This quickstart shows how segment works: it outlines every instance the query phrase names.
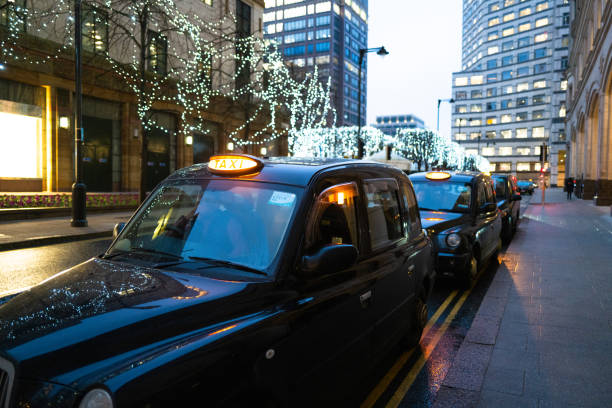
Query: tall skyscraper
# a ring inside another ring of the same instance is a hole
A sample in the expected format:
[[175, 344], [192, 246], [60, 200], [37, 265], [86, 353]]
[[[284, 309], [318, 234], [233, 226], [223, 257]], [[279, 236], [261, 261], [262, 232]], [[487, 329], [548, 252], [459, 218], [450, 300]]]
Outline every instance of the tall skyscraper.
[[[285, 60], [291, 63], [299, 70], [310, 71], [318, 66], [319, 75], [324, 80], [331, 77], [333, 104], [337, 112], [337, 126], [358, 125], [358, 93], [359, 50], [367, 48], [367, 34], [368, 0], [335, 0], [331, 1], [311, 0], [265, 0], [266, 7], [264, 17], [264, 34], [266, 38], [276, 41]], [[364, 59], [363, 68], [361, 122], [365, 126], [366, 116], [367, 63]]]
[[565, 131], [565, 92], [567, 85], [565, 77], [568, 61], [569, 29], [569, 0], [463, 0], [463, 15], [462, 71], [453, 73], [453, 97], [455, 101], [452, 117], [452, 138], [473, 153], [478, 152], [492, 163], [492, 171], [516, 174], [519, 179], [536, 178], [540, 170], [540, 146], [545, 142], [548, 146], [551, 185], [563, 185], [564, 173]]

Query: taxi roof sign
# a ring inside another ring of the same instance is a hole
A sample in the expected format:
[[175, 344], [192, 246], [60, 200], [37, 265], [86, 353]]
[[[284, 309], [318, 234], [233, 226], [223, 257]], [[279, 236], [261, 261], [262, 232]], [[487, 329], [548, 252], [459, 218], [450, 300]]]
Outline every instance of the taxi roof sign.
[[431, 171], [433, 172], [429, 172], [426, 174], [426, 178], [430, 180], [446, 180], [450, 178], [451, 177], [450, 173], [446, 172], [438, 171]]
[[208, 165], [209, 171], [215, 174], [226, 175], [240, 175], [251, 174], [259, 172], [263, 166], [263, 163], [255, 157], [249, 155], [237, 154], [231, 154], [229, 155], [216, 155], [211, 157]]

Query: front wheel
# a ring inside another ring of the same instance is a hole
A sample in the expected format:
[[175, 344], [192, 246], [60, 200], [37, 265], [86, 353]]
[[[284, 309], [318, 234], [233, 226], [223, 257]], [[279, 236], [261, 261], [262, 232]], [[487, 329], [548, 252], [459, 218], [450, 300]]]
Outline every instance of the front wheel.
[[465, 269], [460, 277], [460, 283], [464, 288], [468, 288], [472, 287], [476, 280], [478, 273], [478, 260], [473, 252], [468, 265]]
[[413, 313], [414, 324], [411, 328], [411, 330], [404, 338], [403, 342], [407, 348], [416, 347], [419, 343], [425, 327], [427, 323], [428, 311], [426, 300], [425, 291], [421, 289], [421, 292], [417, 299]]

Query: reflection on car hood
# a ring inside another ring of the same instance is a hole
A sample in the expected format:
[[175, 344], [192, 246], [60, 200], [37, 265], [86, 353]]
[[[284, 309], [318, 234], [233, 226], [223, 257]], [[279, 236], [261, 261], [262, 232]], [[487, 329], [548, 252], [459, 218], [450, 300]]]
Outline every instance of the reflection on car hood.
[[433, 233], [438, 233], [454, 226], [465, 222], [465, 217], [469, 216], [468, 214], [460, 213], [453, 213], [438, 211], [420, 211], [422, 227]]
[[[20, 372], [29, 377], [54, 380], [59, 374], [66, 374], [81, 367], [120, 355], [196, 330], [202, 330], [262, 309], [271, 283], [232, 282], [179, 273], [165, 272], [140, 266], [99, 259], [92, 259], [26, 291], [0, 306], [0, 351], [18, 364]], [[58, 383], [68, 384], [77, 378], [57, 378]]]

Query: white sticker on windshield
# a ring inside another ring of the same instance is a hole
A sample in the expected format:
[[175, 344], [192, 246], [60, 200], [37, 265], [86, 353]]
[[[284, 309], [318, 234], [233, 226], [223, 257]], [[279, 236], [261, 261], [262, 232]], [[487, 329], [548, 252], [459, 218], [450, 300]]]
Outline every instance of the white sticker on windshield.
[[295, 194], [278, 191], [274, 191], [274, 192], [269, 200], [269, 204], [273, 205], [282, 206], [291, 206], [294, 201], [296, 196]]

